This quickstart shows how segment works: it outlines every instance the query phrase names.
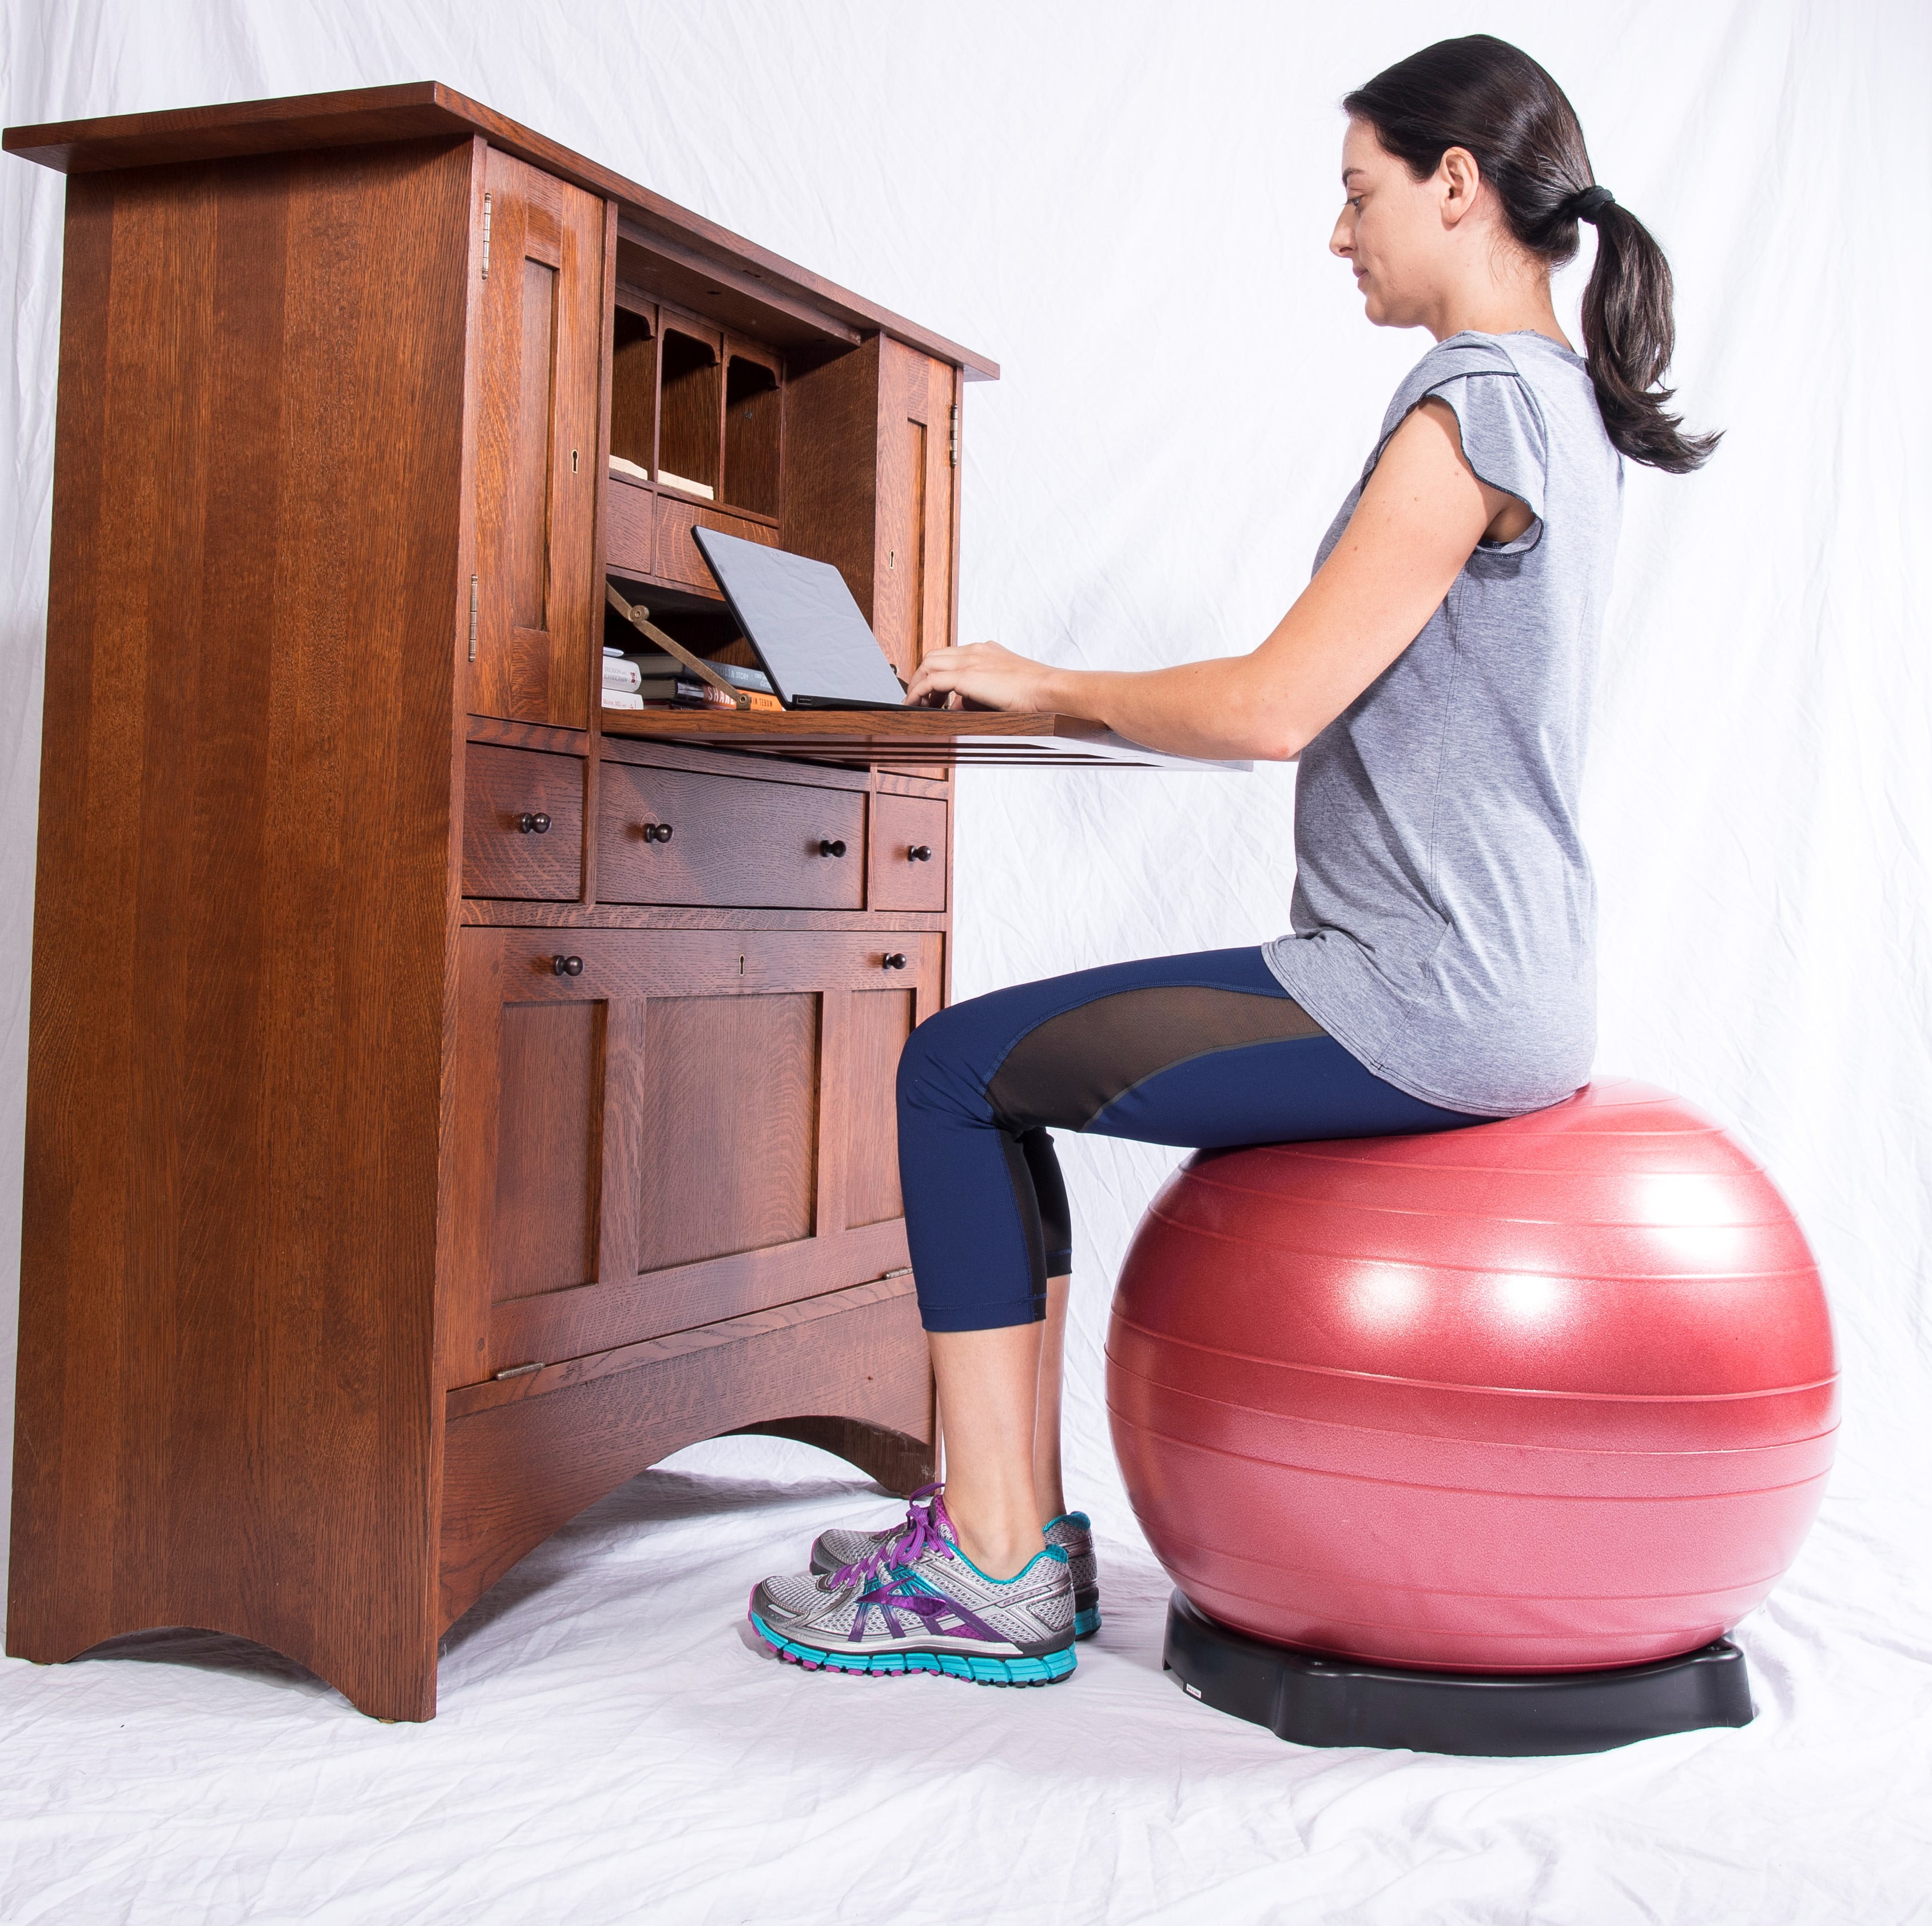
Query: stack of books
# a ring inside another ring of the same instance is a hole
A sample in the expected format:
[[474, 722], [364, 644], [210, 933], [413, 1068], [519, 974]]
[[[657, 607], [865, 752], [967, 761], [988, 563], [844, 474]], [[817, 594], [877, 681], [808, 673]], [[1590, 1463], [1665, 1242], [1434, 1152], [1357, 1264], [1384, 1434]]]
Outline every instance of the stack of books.
[[[607, 709], [636, 709], [665, 706], [714, 707], [728, 710], [736, 706], [730, 696], [702, 680], [688, 668], [667, 654], [651, 650], [630, 656], [607, 646], [604, 651], [603, 706]], [[758, 711], [781, 712], [782, 706], [763, 672], [730, 663], [712, 663], [716, 674], [748, 697], [750, 709]]]

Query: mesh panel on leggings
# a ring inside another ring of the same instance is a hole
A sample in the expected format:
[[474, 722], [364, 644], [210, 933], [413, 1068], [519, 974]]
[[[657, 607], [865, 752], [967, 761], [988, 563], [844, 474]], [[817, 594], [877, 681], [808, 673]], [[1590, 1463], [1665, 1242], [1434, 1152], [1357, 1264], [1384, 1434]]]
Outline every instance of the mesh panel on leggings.
[[1225, 1048], [1323, 1036], [1322, 1027], [1288, 997], [1196, 986], [1162, 986], [1126, 991], [1102, 997], [1047, 1021], [1027, 1034], [1006, 1056], [988, 1088], [988, 1098], [999, 1123], [1012, 1131], [1042, 1126], [1082, 1130], [1107, 1106], [1144, 1078], [1180, 1063]]

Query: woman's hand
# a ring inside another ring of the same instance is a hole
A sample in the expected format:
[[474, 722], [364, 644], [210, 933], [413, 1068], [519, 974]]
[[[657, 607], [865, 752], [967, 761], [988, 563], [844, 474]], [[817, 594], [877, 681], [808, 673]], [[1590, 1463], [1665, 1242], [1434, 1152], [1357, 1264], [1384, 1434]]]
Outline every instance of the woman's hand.
[[1051, 708], [1048, 686], [1055, 672], [993, 641], [931, 651], [921, 662], [908, 687], [907, 700], [909, 705], [957, 709], [970, 704], [991, 710], [1034, 712]]

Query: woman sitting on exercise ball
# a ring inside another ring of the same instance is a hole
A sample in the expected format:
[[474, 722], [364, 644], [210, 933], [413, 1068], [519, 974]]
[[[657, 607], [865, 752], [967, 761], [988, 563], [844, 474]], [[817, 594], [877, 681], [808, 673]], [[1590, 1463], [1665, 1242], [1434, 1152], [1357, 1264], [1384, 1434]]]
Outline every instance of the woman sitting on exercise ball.
[[[1100, 1622], [1089, 1523], [1064, 1508], [1058, 1429], [1071, 1232], [1049, 1126], [1193, 1148], [1445, 1130], [1550, 1106], [1587, 1081], [1594, 1042], [1593, 886], [1576, 820], [1592, 674], [1618, 530], [1623, 457], [1680, 473], [1704, 461], [1715, 438], [1685, 436], [1658, 385], [1673, 347], [1670, 275], [1657, 243], [1594, 178], [1575, 112], [1550, 74], [1516, 47], [1479, 35], [1432, 45], [1346, 97], [1342, 207], [1330, 247], [1352, 267], [1372, 324], [1427, 329], [1436, 342], [1397, 389], [1366, 466], [1321, 545], [1312, 582], [1252, 653], [1139, 674], [1060, 670], [985, 642], [928, 656], [908, 700], [1084, 716], [1153, 748], [1200, 758], [1299, 760], [1292, 934], [1267, 945], [1124, 963], [1002, 990], [940, 1012], [910, 1038], [898, 1074], [899, 1152], [910, 1255], [943, 1418], [946, 1484], [918, 1495], [904, 1524], [876, 1533], [827, 1532], [814, 1547], [812, 1575], [766, 1580], [752, 1594], [752, 1624], [777, 1652], [808, 1665], [854, 1672], [940, 1671], [987, 1683], [1047, 1683], [1074, 1670], [1073, 1642]], [[1553, 312], [1550, 276], [1575, 254], [1580, 221], [1598, 230], [1578, 355]]]

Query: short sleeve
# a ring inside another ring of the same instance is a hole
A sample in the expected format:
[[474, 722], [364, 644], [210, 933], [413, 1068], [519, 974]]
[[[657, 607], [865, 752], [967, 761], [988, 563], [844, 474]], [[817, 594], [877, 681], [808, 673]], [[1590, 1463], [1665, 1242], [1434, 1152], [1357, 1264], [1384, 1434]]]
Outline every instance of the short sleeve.
[[1371, 470], [1389, 439], [1414, 408], [1432, 396], [1444, 400], [1456, 413], [1464, 455], [1482, 482], [1525, 502], [1535, 519], [1512, 542], [1484, 548], [1491, 554], [1518, 554], [1535, 547], [1542, 538], [1548, 465], [1548, 436], [1533, 392], [1502, 348], [1489, 340], [1457, 337], [1441, 344], [1420, 362], [1403, 385], [1369, 466]]

